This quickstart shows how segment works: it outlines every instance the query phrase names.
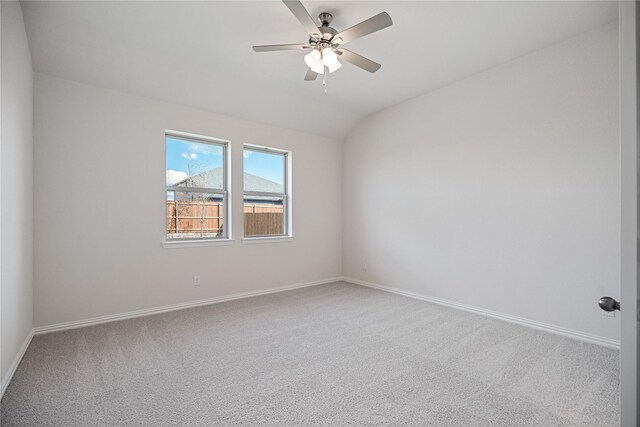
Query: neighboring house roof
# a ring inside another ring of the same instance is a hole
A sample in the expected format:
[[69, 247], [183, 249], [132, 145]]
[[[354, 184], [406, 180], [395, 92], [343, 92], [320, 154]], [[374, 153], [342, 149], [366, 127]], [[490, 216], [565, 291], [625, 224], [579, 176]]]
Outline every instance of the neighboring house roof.
[[[214, 168], [185, 179], [174, 184], [175, 187], [190, 187], [213, 188], [222, 188], [223, 179], [222, 172], [222, 168]], [[249, 191], [276, 193], [284, 193], [284, 185], [245, 172], [244, 175], [244, 190]]]

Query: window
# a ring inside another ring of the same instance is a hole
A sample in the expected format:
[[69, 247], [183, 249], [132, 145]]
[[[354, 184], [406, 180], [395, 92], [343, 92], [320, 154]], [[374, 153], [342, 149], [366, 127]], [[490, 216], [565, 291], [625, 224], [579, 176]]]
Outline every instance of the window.
[[249, 238], [287, 236], [291, 236], [291, 204], [289, 176], [290, 164], [290, 152], [255, 146], [244, 146], [244, 161], [244, 236]]
[[192, 135], [176, 132], [166, 132], [165, 138], [166, 146], [166, 241], [175, 241], [229, 239], [229, 227], [227, 218], [229, 218], [228, 199], [227, 154], [228, 142], [212, 138]]

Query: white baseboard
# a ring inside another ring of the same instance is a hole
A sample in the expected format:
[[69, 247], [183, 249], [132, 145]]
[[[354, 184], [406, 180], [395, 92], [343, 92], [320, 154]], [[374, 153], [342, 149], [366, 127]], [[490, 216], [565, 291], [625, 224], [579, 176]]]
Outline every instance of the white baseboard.
[[346, 282], [389, 292], [433, 303], [482, 315], [552, 333], [586, 342], [604, 346], [616, 349], [620, 349], [620, 341], [565, 328], [532, 320], [489, 310], [465, 304], [455, 302], [414, 292], [392, 287], [380, 285], [362, 280], [343, 276], [342, 280]]
[[11, 380], [24, 355], [31, 342], [34, 334], [33, 328], [27, 336], [24, 341], [12, 363], [10, 366], [8, 371], [2, 379], [0, 386], [0, 399], [1, 399]]
[[324, 279], [265, 289], [245, 292], [204, 299], [139, 310], [67, 322], [44, 326], [34, 327], [34, 333], [35, 335], [78, 328], [121, 320], [157, 314], [201, 306], [269, 294], [313, 286], [341, 281], [343, 277], [333, 277]]

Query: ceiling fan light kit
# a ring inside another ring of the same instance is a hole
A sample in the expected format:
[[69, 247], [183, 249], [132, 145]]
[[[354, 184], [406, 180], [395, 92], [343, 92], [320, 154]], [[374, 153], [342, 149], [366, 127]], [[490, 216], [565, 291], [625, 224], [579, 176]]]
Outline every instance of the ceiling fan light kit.
[[323, 75], [324, 92], [327, 93], [326, 87], [327, 75], [339, 69], [342, 65], [339, 58], [372, 73], [377, 72], [381, 65], [362, 56], [341, 47], [344, 44], [392, 25], [392, 20], [387, 13], [383, 12], [356, 25], [346, 30], [339, 32], [329, 26], [333, 18], [330, 13], [324, 12], [318, 16], [319, 28], [299, 0], [282, 0], [305, 28], [309, 36], [309, 42], [305, 44], [296, 44], [274, 45], [253, 46], [254, 51], [259, 52], [290, 50], [312, 50], [303, 57], [308, 69], [304, 81], [314, 81], [319, 74]]
[[315, 49], [304, 57], [305, 62], [309, 68], [317, 74], [324, 74], [325, 67], [328, 68], [329, 73], [333, 73], [343, 65], [338, 60], [336, 53], [329, 46], [323, 49], [317, 48]]

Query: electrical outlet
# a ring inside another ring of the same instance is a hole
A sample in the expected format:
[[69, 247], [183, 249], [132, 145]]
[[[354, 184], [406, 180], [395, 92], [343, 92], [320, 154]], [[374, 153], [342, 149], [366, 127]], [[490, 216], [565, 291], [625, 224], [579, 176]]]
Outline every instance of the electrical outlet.
[[195, 275], [194, 277], [193, 275], [193, 285], [195, 286], [199, 286], [201, 282], [200, 276], [199, 275]]

